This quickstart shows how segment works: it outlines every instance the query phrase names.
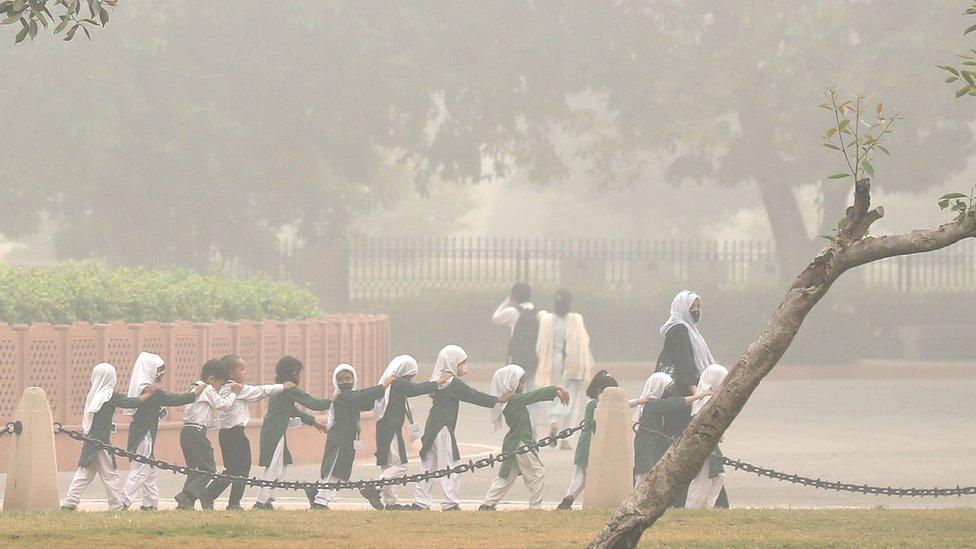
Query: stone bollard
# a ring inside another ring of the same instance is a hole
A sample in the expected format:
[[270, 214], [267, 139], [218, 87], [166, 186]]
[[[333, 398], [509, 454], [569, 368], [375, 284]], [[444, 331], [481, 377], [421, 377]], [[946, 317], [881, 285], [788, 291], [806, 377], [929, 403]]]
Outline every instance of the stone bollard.
[[583, 509], [598, 508], [616, 508], [633, 492], [633, 466], [634, 462], [632, 421], [625, 391], [617, 387], [605, 388], [600, 396], [595, 415], [596, 429], [592, 437], [587, 468], [583, 502]]
[[57, 510], [59, 507], [56, 459], [52, 414], [47, 397], [43, 389], [36, 387], [28, 387], [24, 391], [17, 409], [16, 419], [22, 423], [24, 429], [19, 436], [7, 435], [14, 438], [12, 454], [4, 494], [4, 511], [39, 510]]

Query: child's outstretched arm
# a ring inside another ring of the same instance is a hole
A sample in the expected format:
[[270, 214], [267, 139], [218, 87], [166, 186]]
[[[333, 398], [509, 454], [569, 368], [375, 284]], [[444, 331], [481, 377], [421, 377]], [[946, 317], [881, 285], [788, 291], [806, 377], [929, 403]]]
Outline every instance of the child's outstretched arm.
[[494, 407], [498, 402], [505, 402], [514, 397], [510, 395], [503, 400], [501, 397], [497, 397], [477, 390], [465, 384], [458, 384], [456, 381], [447, 387], [451, 387], [458, 386], [456, 398], [461, 401], [488, 408]]
[[136, 397], [128, 397], [123, 394], [118, 392], [114, 392], [112, 397], [108, 403], [120, 408], [137, 408], [152, 396], [156, 391], [156, 387], [151, 385], [146, 388], [142, 394]]
[[[522, 406], [526, 406], [538, 402], [551, 401], [559, 396], [559, 390], [562, 387], [550, 386], [537, 389], [532, 391], [512, 394], [509, 405]], [[568, 393], [566, 393], [567, 400], [568, 402]]]
[[286, 393], [293, 401], [309, 409], [319, 411], [324, 411], [330, 409], [333, 403], [332, 399], [326, 398], [321, 398], [321, 399], [313, 397], [298, 387], [296, 387]]
[[196, 401], [198, 395], [203, 389], [202, 385], [195, 390], [180, 394], [170, 393], [161, 389], [156, 388], [155, 394], [150, 397], [149, 401], [161, 406], [180, 406], [190, 404]]

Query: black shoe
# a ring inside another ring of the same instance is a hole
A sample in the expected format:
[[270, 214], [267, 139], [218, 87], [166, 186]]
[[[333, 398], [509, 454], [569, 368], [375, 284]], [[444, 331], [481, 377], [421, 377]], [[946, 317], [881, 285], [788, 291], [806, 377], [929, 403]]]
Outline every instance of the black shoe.
[[254, 510], [274, 510], [274, 508], [271, 502], [270, 501], [266, 503], [256, 502], [253, 507]]
[[199, 501], [202, 510], [214, 510], [214, 499], [210, 499], [206, 496], [201, 496], [198, 501]]
[[367, 487], [361, 489], [359, 492], [370, 504], [374, 509], [379, 510], [384, 509], [379, 490], [374, 487]]
[[315, 503], [315, 499], [319, 490], [315, 489], [309, 488], [304, 490], [310, 505], [312, 505]]
[[238, 504], [228, 504], [225, 509], [227, 511], [238, 511], [243, 510], [243, 507]]
[[428, 511], [429, 509], [430, 508], [424, 506], [417, 503], [413, 503], [408, 506], [404, 506], [404, 510], [415, 511]]
[[319, 504], [314, 502], [313, 501], [310, 505], [310, 510], [328, 511], [329, 507], [326, 505]]
[[483, 504], [479, 506], [478, 511], [496, 511], [496, 507], [494, 506], [489, 505], [485, 504]]
[[71, 512], [77, 511], [77, 507], [73, 506], [61, 505], [60, 507], [60, 511]]
[[140, 509], [142, 511], [156, 511], [158, 507], [154, 506], [141, 506]]
[[386, 504], [384, 505], [384, 509], [388, 511], [397, 511], [404, 510], [409, 507], [407, 506], [395, 503], [391, 504]]
[[455, 505], [442, 509], [442, 512], [451, 512], [460, 511], [460, 509], [459, 505]]
[[176, 510], [194, 510], [194, 500], [181, 491], [174, 498], [178, 504]]
[[563, 499], [560, 503], [556, 508], [556, 510], [571, 510], [574, 502], [574, 498], [568, 496], [563, 498]]

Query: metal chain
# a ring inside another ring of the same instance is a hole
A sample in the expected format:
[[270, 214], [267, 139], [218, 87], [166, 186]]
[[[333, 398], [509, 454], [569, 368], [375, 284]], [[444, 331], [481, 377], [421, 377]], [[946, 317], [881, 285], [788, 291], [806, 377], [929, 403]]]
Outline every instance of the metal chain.
[[19, 435], [22, 431], [22, 423], [19, 421], [13, 421], [6, 423], [6, 424], [3, 430], [0, 430], [0, 437], [9, 434], [14, 434]]
[[521, 446], [511, 451], [492, 454], [477, 460], [469, 460], [454, 467], [416, 474], [384, 479], [335, 482], [331, 483], [291, 481], [272, 481], [250, 477], [241, 477], [180, 466], [133, 453], [88, 436], [78, 431], [68, 429], [59, 423], [54, 423], [54, 434], [62, 434], [79, 441], [95, 444], [114, 455], [161, 469], [184, 475], [200, 475], [212, 480], [220, 479], [232, 482], [240, 482], [250, 486], [296, 490], [329, 490], [358, 489], [391, 485], [405, 485], [448, 476], [454, 474], [461, 474], [493, 466], [506, 460], [553, 444], [560, 439], [565, 439], [586, 427], [588, 422], [584, 420], [578, 426], [565, 429], [558, 433]]

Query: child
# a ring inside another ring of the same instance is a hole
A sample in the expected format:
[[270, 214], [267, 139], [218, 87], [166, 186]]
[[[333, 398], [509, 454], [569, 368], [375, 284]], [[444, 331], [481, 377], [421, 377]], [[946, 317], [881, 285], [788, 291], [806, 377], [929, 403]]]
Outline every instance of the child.
[[[379, 380], [381, 384], [392, 379], [392, 384], [387, 387], [383, 396], [376, 403], [374, 410], [376, 421], [376, 452], [377, 464], [381, 469], [380, 479], [395, 478], [406, 473], [407, 467], [407, 455], [402, 430], [405, 419], [409, 419], [411, 430], [419, 427], [414, 421], [407, 402], [408, 398], [434, 393], [440, 383], [445, 383], [453, 375], [448, 371], [443, 372], [438, 380], [419, 383], [411, 381], [418, 371], [417, 361], [408, 354], [394, 357]], [[359, 491], [377, 509], [397, 510], [403, 508], [398, 503], [395, 485], [388, 485], [379, 489], [370, 487]]]
[[[726, 476], [723, 468], [724, 462], [720, 448], [717, 444], [711, 454], [706, 460], [698, 474], [689, 485], [686, 503], [686, 508], [710, 508], [714, 507], [724, 485], [724, 481]], [[698, 385], [699, 389], [709, 389], [713, 391], [719, 391], [729, 370], [719, 364], [712, 364], [702, 372]], [[706, 397], [694, 403], [691, 412], [692, 416], [696, 416], [711, 397]]]
[[[127, 450], [142, 456], [153, 457], [155, 439], [157, 434], [159, 421], [167, 415], [162, 406], [180, 406], [192, 403], [203, 390], [203, 386], [198, 386], [193, 391], [181, 394], [174, 394], [158, 389], [134, 411], [123, 411], [127, 415], [132, 415], [132, 420], [129, 426]], [[159, 496], [155, 467], [137, 462], [133, 462], [121, 495], [122, 507], [127, 509], [137, 497], [141, 495], [142, 503], [140, 509], [144, 511], [154, 511], [157, 507]], [[147, 388], [160, 382], [165, 372], [165, 361], [158, 355], [142, 351], [134, 363], [127, 396], [131, 398], [140, 396]]]
[[[251, 448], [245, 430], [250, 420], [249, 405], [262, 399], [296, 387], [290, 380], [283, 383], [264, 385], [243, 385], [230, 409], [221, 412], [216, 422], [219, 429], [218, 439], [225, 468], [224, 474], [246, 478], [250, 473], [251, 463]], [[228, 369], [230, 380], [241, 384], [245, 383], [247, 365], [243, 359], [236, 355], [226, 355], [219, 360]], [[232, 482], [222, 479], [215, 479], [209, 485], [200, 499], [202, 509], [212, 509], [214, 501]], [[233, 482], [226, 510], [241, 510], [241, 501], [246, 485], [242, 482]], [[220, 395], [225, 396], [231, 393], [231, 383], [227, 383], [220, 389]]]
[[710, 389], [702, 390], [691, 396], [683, 397], [670, 397], [671, 391], [674, 381], [667, 373], [655, 372], [647, 379], [640, 398], [636, 400], [637, 406], [633, 419], [638, 426], [634, 441], [634, 453], [635, 459], [634, 472], [635, 486], [640, 484], [650, 470], [671, 446], [672, 436], [668, 434], [669, 428], [667, 424], [668, 418], [674, 412], [683, 410], [694, 402], [712, 394]]
[[[503, 442], [502, 451], [506, 452], [514, 450], [523, 444], [533, 442], [533, 434], [528, 405], [552, 400], [558, 397], [564, 405], [569, 404], [569, 393], [563, 386], [550, 386], [526, 392], [525, 370], [519, 365], [507, 365], [497, 370], [493, 376], [491, 389], [493, 394], [500, 395], [507, 393], [514, 393], [506, 403], [499, 404], [491, 411], [490, 430], [494, 432], [501, 428], [503, 417], [509, 428]], [[529, 453], [506, 459], [499, 469], [498, 477], [493, 481], [479, 510], [484, 511], [494, 511], [497, 504], [513, 485], [517, 476], [521, 475], [530, 492], [529, 509], [541, 509], [543, 487], [545, 471], [535, 449]]]
[[[460, 346], [449, 345], [440, 350], [430, 380], [439, 380], [445, 372], [452, 374], [448, 381], [432, 394], [433, 402], [425, 425], [420, 453], [423, 473], [458, 465], [460, 457], [455, 435], [459, 406], [461, 400], [490, 409], [500, 402], [507, 402], [511, 395], [510, 391], [497, 397], [475, 390], [459, 379], [468, 373], [467, 354]], [[445, 500], [442, 504], [442, 511], [459, 511], [459, 497], [460, 475], [448, 475], [440, 479]], [[432, 502], [431, 492], [432, 479], [417, 483], [414, 500], [409, 510], [428, 510]]]
[[[314, 416], [296, 409], [296, 403], [313, 410], [320, 411], [328, 410], [332, 404], [332, 400], [327, 398], [317, 399], [297, 387], [300, 382], [300, 375], [303, 365], [298, 359], [285, 355], [276, 365], [276, 383], [292, 382], [296, 386], [290, 390], [269, 397], [268, 408], [260, 434], [260, 446], [259, 465], [265, 468], [262, 479], [276, 481], [283, 475], [286, 467], [293, 462], [287, 447], [286, 438], [286, 431], [292, 418], [299, 418], [301, 422], [314, 427], [321, 432], [327, 432], [327, 428], [315, 420]], [[273, 488], [261, 487], [254, 508], [260, 510], [273, 510], [272, 500]], [[310, 492], [310, 499], [314, 492]]]
[[[320, 473], [323, 483], [349, 481], [359, 441], [360, 428], [359, 424], [361, 412], [372, 410], [378, 399], [383, 397], [385, 390], [392, 382], [393, 378], [387, 378], [382, 385], [377, 385], [367, 389], [357, 390], [357, 376], [354, 368], [348, 364], [341, 364], [333, 371], [333, 385], [335, 389], [332, 406], [329, 411], [329, 421], [327, 438]], [[320, 489], [310, 505], [312, 509], [327, 510], [329, 503], [336, 497], [337, 489]]]
[[618, 383], [606, 370], [602, 370], [593, 377], [586, 390], [586, 394], [590, 399], [586, 407], [584, 419], [589, 423], [581, 431], [574, 459], [574, 474], [566, 494], [561, 503], [557, 506], [557, 510], [570, 510], [575, 500], [582, 492], [585, 486], [586, 471], [592, 434], [595, 430], [595, 412], [600, 394], [608, 387], [617, 387]]
[[[180, 437], [181, 447], [187, 467], [208, 472], [216, 472], [213, 447], [205, 435], [215, 410], [224, 411], [229, 410], [242, 386], [238, 384], [231, 384], [229, 393], [222, 396], [218, 391], [228, 379], [228, 370], [218, 359], [210, 359], [203, 366], [200, 380], [194, 383], [194, 386], [203, 386], [203, 390], [198, 396], [195, 402], [186, 406]], [[204, 493], [209, 480], [207, 476], [199, 474], [188, 474], [184, 483], [183, 490], [175, 496], [178, 510], [193, 510], [195, 501]], [[212, 501], [202, 507], [212, 509]]]
[[[115, 367], [107, 363], [100, 363], [94, 367], [91, 377], [91, 386], [86, 398], [82, 424], [83, 433], [95, 439], [109, 444], [114, 427], [112, 422], [116, 407], [136, 408], [148, 399], [155, 391], [155, 386], [150, 386], [137, 398], [129, 398], [116, 391], [117, 375]], [[110, 510], [121, 510], [123, 506], [120, 500], [120, 481], [114, 456], [93, 442], [85, 441], [78, 464], [78, 468], [71, 482], [61, 507], [63, 511], [75, 511], [81, 495], [97, 474], [105, 486], [107, 502]]]

